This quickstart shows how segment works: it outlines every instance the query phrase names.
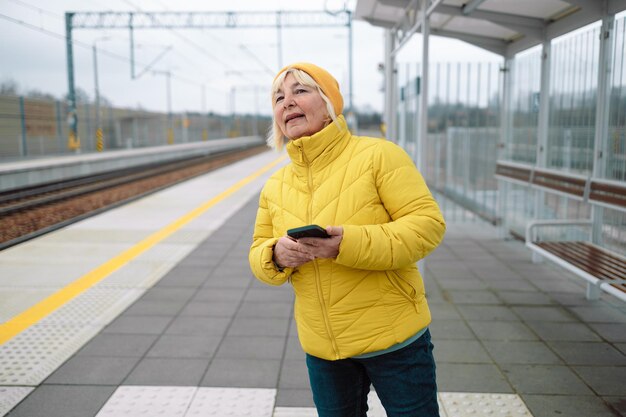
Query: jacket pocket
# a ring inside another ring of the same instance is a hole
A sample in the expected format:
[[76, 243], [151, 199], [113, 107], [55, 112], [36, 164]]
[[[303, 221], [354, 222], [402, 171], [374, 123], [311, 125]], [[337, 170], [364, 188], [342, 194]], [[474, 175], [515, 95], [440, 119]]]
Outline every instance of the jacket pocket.
[[418, 301], [418, 295], [417, 290], [399, 275], [397, 271], [387, 271], [386, 274], [390, 282], [395, 289], [405, 298], [415, 306], [416, 312], [419, 312]]

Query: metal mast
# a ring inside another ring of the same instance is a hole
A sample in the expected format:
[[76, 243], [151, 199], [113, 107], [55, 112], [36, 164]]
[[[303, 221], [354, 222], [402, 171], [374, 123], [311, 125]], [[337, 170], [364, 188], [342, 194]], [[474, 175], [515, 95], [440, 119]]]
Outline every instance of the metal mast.
[[68, 85], [68, 117], [69, 133], [68, 146], [72, 149], [79, 149], [80, 145], [77, 133], [78, 121], [76, 115], [74, 69], [72, 43], [72, 29], [125, 29], [130, 31], [131, 78], [134, 74], [134, 52], [133, 31], [139, 29], [196, 29], [219, 28], [276, 28], [278, 40], [278, 65], [282, 67], [282, 28], [331, 27], [343, 26], [349, 29], [349, 51], [348, 55], [349, 75], [349, 109], [353, 109], [352, 94], [352, 17], [350, 11], [345, 10], [339, 12], [291, 11], [261, 12], [115, 12], [65, 12]]

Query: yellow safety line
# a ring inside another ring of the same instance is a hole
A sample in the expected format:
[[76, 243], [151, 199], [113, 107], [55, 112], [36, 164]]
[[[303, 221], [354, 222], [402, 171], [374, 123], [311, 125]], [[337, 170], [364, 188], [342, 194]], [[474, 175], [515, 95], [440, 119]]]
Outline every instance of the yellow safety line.
[[228, 197], [284, 160], [286, 155], [281, 157], [240, 181], [210, 200], [154, 233], [142, 241], [89, 272], [50, 296], [4, 323], [0, 325], [0, 345], [5, 343], [23, 331], [46, 317], [53, 312], [101, 281], [120, 268], [174, 233], [182, 227], [201, 215], [213, 206]]

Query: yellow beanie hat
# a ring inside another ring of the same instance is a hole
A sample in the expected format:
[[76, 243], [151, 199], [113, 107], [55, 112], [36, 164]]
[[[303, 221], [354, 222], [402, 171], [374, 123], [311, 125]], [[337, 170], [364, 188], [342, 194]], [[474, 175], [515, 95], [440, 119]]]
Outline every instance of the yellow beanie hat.
[[290, 69], [298, 69], [304, 71], [314, 79], [320, 87], [322, 91], [329, 99], [337, 116], [343, 113], [343, 100], [337, 80], [327, 71], [322, 68], [310, 63], [299, 62], [285, 66], [276, 76], [275, 79], [284, 72]]

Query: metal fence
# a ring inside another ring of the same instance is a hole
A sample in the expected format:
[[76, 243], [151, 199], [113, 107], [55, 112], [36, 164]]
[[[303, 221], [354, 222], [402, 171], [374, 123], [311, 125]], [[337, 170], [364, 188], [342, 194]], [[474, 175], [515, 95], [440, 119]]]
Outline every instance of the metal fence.
[[[218, 138], [257, 135], [264, 135], [270, 124], [269, 118], [250, 115], [225, 116], [184, 113], [169, 116], [163, 113], [100, 106], [100, 127], [96, 122], [96, 107], [92, 104], [84, 104], [77, 107], [79, 148], [81, 152], [93, 152], [110, 149], [131, 148], [203, 141]], [[27, 157], [73, 153], [77, 150], [68, 140], [68, 130], [66, 121], [67, 107], [65, 102], [7, 95], [0, 95], [0, 159], [17, 159]]]
[[[481, 63], [435, 63], [430, 66], [428, 135], [425, 142], [426, 163], [423, 169], [423, 174], [431, 189], [447, 197], [441, 200], [446, 204], [450, 201], [461, 205], [481, 217], [495, 222], [497, 205], [497, 183], [494, 178], [495, 166], [499, 140], [499, 64], [494, 62]], [[399, 144], [405, 148], [410, 155], [415, 155], [418, 130], [418, 119], [420, 99], [420, 79], [413, 74], [420, 74], [420, 65], [408, 65], [400, 70], [400, 78], [404, 83], [400, 91], [399, 120]], [[467, 216], [473, 220], [477, 216]]]
[[[503, 230], [523, 238], [527, 223], [534, 219], [594, 219], [594, 242], [626, 255], [626, 212], [606, 207], [592, 207], [586, 203], [557, 193], [493, 179], [498, 159], [561, 172], [589, 176], [621, 183], [626, 182], [626, 15], [616, 18], [613, 30], [614, 41], [609, 52], [609, 77], [605, 99], [608, 106], [602, 120], [597, 120], [598, 102], [602, 96], [599, 91], [601, 30], [599, 22], [552, 41], [548, 91], [543, 93], [541, 78], [543, 53], [541, 46], [522, 52], [506, 63], [445, 63], [430, 65], [428, 124], [423, 173], [431, 189], [446, 197], [441, 199], [444, 205], [450, 201], [472, 211], [475, 216], [463, 217], [468, 220], [482, 217], [503, 224]], [[419, 64], [399, 66], [398, 141], [414, 158], [417, 147], [420, 95]], [[547, 94], [547, 111], [540, 115], [541, 94]], [[507, 102], [503, 102], [505, 81], [510, 88]], [[556, 230], [552, 233], [577, 234], [580, 230]], [[602, 155], [603, 167], [593, 167], [598, 155]], [[540, 131], [540, 117], [545, 119], [545, 132]], [[546, 135], [542, 145], [540, 134]]]
[[[513, 127], [501, 159], [523, 163], [535, 167], [620, 182], [626, 181], [626, 65], [625, 58], [626, 16], [616, 19], [613, 32], [614, 42], [610, 55], [610, 77], [607, 89], [607, 107], [604, 119], [597, 120], [598, 102], [602, 96], [599, 91], [601, 28], [599, 22], [571, 34], [552, 40], [549, 80], [549, 99], [547, 111], [547, 130], [545, 144], [545, 161], [536, 160], [540, 146], [539, 129], [540, 79], [542, 60], [541, 46], [516, 56], [512, 65], [512, 95], [510, 116]], [[585, 202], [546, 190], [539, 190], [518, 184], [502, 182], [499, 186], [500, 204], [500, 215], [507, 230], [521, 237], [524, 233], [526, 224], [532, 219], [594, 219], [592, 238], [594, 243], [626, 255], [626, 212], [605, 207], [593, 207]], [[556, 228], [543, 230], [545, 239], [564, 239], [579, 238], [583, 232], [581, 227]], [[594, 166], [600, 153], [605, 166], [599, 168]], [[598, 136], [598, 126], [606, 126], [605, 134]]]

